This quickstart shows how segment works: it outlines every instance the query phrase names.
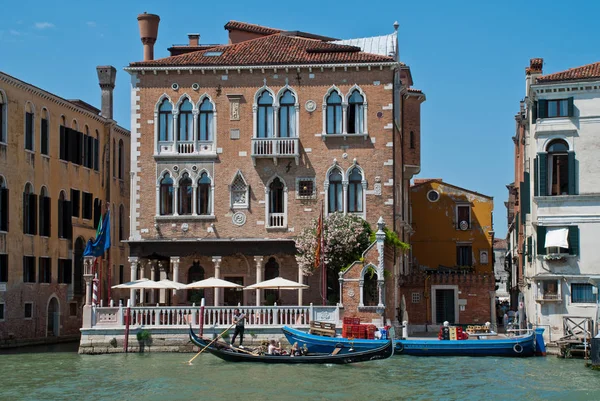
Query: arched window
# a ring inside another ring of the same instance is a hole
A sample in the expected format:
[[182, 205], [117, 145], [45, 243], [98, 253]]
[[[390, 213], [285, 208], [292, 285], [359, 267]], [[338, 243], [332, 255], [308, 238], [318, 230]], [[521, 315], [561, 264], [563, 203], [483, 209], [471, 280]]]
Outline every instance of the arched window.
[[40, 236], [50, 237], [51, 233], [51, 204], [50, 200], [49, 193], [46, 187], [42, 187], [40, 192], [39, 219], [39, 232]]
[[372, 268], [364, 274], [363, 297], [363, 306], [377, 306], [379, 301], [378, 292], [378, 284], [377, 275]]
[[[188, 270], [188, 284], [205, 279], [205, 271], [199, 263], [196, 260]], [[204, 289], [197, 289], [193, 290], [187, 290], [187, 302], [199, 304], [204, 296]]]
[[40, 150], [43, 155], [49, 155], [49, 114], [47, 109], [43, 108], [42, 110], [40, 124]]
[[286, 90], [283, 94], [280, 99], [279, 118], [279, 137], [285, 138], [292, 137], [296, 137], [296, 110], [295, 105], [296, 101], [294, 96], [290, 90]]
[[6, 183], [4, 177], [0, 176], [0, 231], [4, 232], [8, 232], [9, 202], [9, 190]]
[[173, 215], [173, 181], [170, 175], [167, 172], [160, 182], [160, 215]]
[[70, 219], [70, 203], [67, 199], [64, 191], [61, 191], [59, 195], [58, 204], [58, 238], [69, 238], [69, 225], [68, 223]]
[[193, 106], [191, 102], [187, 99], [179, 106], [178, 127], [178, 132], [177, 141], [192, 141], [193, 137]]
[[269, 227], [278, 228], [285, 227], [286, 223], [285, 208], [285, 185], [277, 176], [269, 185], [268, 197]]
[[7, 124], [8, 120], [7, 115], [7, 99], [2, 90], [0, 90], [0, 143], [7, 143]]
[[327, 100], [326, 120], [326, 124], [327, 134], [342, 134], [342, 99], [337, 91], [332, 91]]
[[212, 215], [211, 206], [211, 180], [206, 172], [203, 172], [200, 177], [198, 181], [197, 208], [197, 214], [202, 215]]
[[550, 191], [549, 195], [566, 195], [570, 193], [569, 186], [569, 182], [570, 174], [569, 169], [574, 167], [574, 162], [572, 167], [569, 162], [569, 146], [563, 139], [553, 140], [547, 147], [548, 159], [548, 176], [550, 187]]
[[409, 138], [409, 145], [410, 149], [415, 149], [415, 135], [413, 131], [410, 131]]
[[37, 195], [35, 195], [32, 185], [29, 183], [27, 183], [24, 189], [23, 198], [23, 232], [26, 234], [36, 235], [37, 231], [37, 225], [36, 221], [37, 213]]
[[92, 162], [90, 145], [91, 139], [90, 135], [89, 128], [86, 124], [84, 127], [83, 144], [83, 166], [89, 168], [91, 167]]
[[122, 139], [119, 140], [118, 151], [119, 151], [118, 158], [118, 178], [123, 180], [124, 176], [124, 143]]
[[353, 213], [363, 213], [363, 196], [362, 175], [360, 169], [355, 167], [350, 173], [348, 177], [348, 212]]
[[124, 207], [125, 206], [121, 204], [119, 208], [119, 241], [121, 241], [125, 240], [124, 224], [125, 222]]
[[361, 134], [365, 132], [364, 125], [364, 97], [360, 93], [358, 89], [355, 89], [352, 93], [348, 100], [347, 119], [348, 117], [347, 128], [347, 133], [356, 133]]
[[234, 209], [238, 209], [247, 208], [249, 205], [249, 187], [242, 174], [241, 171], [238, 171], [235, 176], [233, 181], [231, 185], [231, 207]]
[[179, 182], [178, 191], [178, 215], [192, 215], [192, 196], [193, 194], [192, 181], [187, 172], [183, 173], [182, 177]]
[[96, 133], [96, 137], [94, 141], [94, 164], [93, 166], [95, 171], [99, 171], [99, 148], [100, 146], [99, 133], [97, 129], [95, 132]]
[[33, 105], [27, 101], [25, 109], [25, 149], [32, 151], [34, 150], [34, 110]]
[[328, 179], [329, 183], [328, 192], [328, 213], [343, 212], [343, 197], [342, 176], [341, 172], [336, 168], [330, 172]]
[[172, 111], [173, 109], [168, 99], [164, 99], [159, 107], [158, 126], [159, 137], [159, 141], [173, 141], [173, 116]]
[[273, 133], [274, 117], [273, 110], [273, 98], [269, 91], [264, 90], [258, 99], [257, 131], [257, 138], [271, 138], [274, 136]]
[[214, 133], [213, 132], [213, 121], [214, 113], [213, 106], [209, 99], [205, 98], [201, 104], [199, 109], [198, 128], [199, 141], [212, 141]]

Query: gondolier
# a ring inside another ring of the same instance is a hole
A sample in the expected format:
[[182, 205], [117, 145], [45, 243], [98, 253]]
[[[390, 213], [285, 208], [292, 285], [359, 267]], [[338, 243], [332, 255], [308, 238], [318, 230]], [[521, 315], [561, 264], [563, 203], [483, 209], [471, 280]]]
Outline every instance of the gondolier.
[[245, 323], [246, 315], [236, 308], [234, 312], [233, 319], [234, 324], [235, 322], [235, 328], [234, 333], [232, 337], [231, 344], [233, 346], [236, 338], [239, 333], [240, 339], [240, 348], [243, 348], [243, 342]]

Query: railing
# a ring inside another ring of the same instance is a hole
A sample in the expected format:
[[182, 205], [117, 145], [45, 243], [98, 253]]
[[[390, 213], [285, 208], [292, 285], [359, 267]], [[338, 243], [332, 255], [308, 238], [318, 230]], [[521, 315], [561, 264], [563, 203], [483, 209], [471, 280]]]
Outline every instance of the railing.
[[158, 143], [158, 155], [163, 155], [170, 156], [179, 154], [182, 155], [206, 155], [210, 156], [215, 154], [214, 141], [191, 141], [177, 141], [176, 143], [173, 141], [162, 141]]
[[178, 147], [178, 153], [183, 154], [190, 154], [195, 152], [195, 150], [194, 141], [180, 141], [177, 143]]
[[[288, 325], [298, 327], [308, 327], [311, 320], [325, 321], [339, 324], [339, 309], [335, 306], [311, 306], [262, 306], [258, 307], [252, 306], [228, 307], [205, 307], [203, 323], [205, 327], [227, 327], [233, 325], [233, 312], [238, 307], [247, 317], [246, 327], [253, 328]], [[198, 327], [200, 321], [200, 307], [194, 306], [180, 306], [176, 307], [163, 306], [147, 307], [131, 307], [131, 326], [168, 327], [180, 328], [191, 324]], [[100, 328], [125, 328], [127, 307], [94, 307], [92, 326]]]
[[286, 157], [295, 157], [299, 155], [298, 142], [298, 138], [252, 138], [252, 157], [275, 157], [279, 156]]
[[268, 219], [269, 219], [269, 223], [268, 227], [271, 228], [284, 228], [285, 226], [285, 213], [270, 213]]

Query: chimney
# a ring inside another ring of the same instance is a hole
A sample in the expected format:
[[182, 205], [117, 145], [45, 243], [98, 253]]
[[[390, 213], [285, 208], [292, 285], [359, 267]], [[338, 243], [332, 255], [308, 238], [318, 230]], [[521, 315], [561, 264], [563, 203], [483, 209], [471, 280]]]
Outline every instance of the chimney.
[[116, 69], [112, 66], [96, 66], [101, 92], [101, 116], [109, 119], [113, 119], [113, 91], [115, 86], [116, 74]]
[[188, 34], [189, 42], [189, 46], [191, 47], [195, 47], [199, 46], [200, 36], [200, 34]]
[[158, 29], [160, 18], [158, 15], [152, 14], [148, 14], [145, 12], [137, 16], [140, 33], [140, 37], [142, 42], [144, 46], [144, 56], [143, 60], [146, 61], [153, 60], [154, 58], [153, 52], [158, 33]]
[[531, 85], [535, 84], [538, 77], [543, 74], [543, 58], [531, 58], [530, 61], [530, 66], [526, 68], [526, 96], [530, 96], [530, 89]]

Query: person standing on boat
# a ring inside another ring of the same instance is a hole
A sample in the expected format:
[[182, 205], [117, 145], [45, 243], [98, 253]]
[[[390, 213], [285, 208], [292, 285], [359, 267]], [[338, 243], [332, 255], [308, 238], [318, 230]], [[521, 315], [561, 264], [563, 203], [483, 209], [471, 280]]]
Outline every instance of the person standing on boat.
[[246, 315], [237, 308], [234, 310], [233, 321], [235, 324], [235, 328], [234, 333], [232, 337], [231, 344], [233, 346], [236, 338], [239, 333], [240, 339], [240, 348], [243, 348], [243, 341], [245, 324]]

